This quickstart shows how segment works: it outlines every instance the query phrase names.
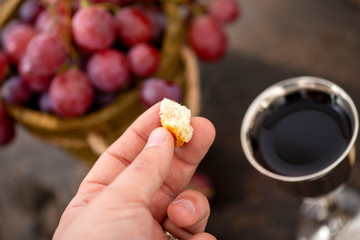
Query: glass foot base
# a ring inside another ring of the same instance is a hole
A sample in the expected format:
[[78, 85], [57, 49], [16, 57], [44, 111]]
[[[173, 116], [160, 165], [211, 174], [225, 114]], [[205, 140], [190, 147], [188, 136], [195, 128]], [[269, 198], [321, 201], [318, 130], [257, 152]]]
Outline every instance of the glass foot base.
[[[297, 240], [345, 240], [356, 239], [356, 236], [360, 236], [360, 216], [359, 212], [360, 208], [360, 193], [348, 187], [342, 187], [324, 197], [314, 198], [305, 198], [301, 207], [298, 222]], [[358, 233], [353, 233], [355, 229]]]

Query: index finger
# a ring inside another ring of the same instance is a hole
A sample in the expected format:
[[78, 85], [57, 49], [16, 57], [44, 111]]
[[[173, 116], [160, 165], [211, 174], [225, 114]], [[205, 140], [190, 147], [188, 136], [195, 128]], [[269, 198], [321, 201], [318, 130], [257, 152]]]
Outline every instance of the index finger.
[[123, 171], [125, 167], [129, 165], [143, 149], [151, 132], [156, 128], [161, 126], [159, 115], [160, 107], [160, 102], [150, 108], [137, 118], [133, 124], [101, 155], [88, 174], [84, 179], [84, 183], [89, 182], [107, 186]]

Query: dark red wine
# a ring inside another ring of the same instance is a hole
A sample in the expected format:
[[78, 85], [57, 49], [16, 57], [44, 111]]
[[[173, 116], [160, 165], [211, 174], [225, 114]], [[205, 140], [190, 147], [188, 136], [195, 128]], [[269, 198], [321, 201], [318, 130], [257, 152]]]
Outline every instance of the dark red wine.
[[282, 175], [291, 176], [303, 176], [317, 172], [325, 168], [331, 164], [343, 154], [351, 139], [352, 127], [351, 122], [346, 113], [341, 106], [341, 101], [336, 97], [322, 92], [314, 91], [300, 91], [277, 100], [266, 110], [261, 113], [257, 118], [258, 119], [251, 133], [251, 140], [255, 156], [262, 165], [271, 171]]

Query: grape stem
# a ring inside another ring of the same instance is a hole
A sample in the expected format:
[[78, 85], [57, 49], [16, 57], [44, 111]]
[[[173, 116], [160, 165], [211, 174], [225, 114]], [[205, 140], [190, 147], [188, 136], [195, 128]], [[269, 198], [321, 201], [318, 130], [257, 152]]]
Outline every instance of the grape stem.
[[160, 2], [169, 2], [181, 4], [187, 4], [194, 15], [194, 16], [198, 16], [203, 15], [206, 11], [206, 6], [204, 5], [200, 5], [195, 3], [190, 0], [157, 0]]
[[107, 3], [103, 2], [105, 3], [100, 3], [97, 5], [101, 5], [101, 6], [115, 14], [116, 12], [120, 10], [121, 7], [120, 7], [117, 5], [111, 3]]
[[190, 4], [189, 2], [189, 7], [195, 17], [201, 16], [202, 15], [206, 13], [207, 6], [203, 5], [199, 5], [192, 2]]
[[[72, 0], [57, 0], [55, 3], [48, 6], [49, 10], [54, 18], [58, 19], [58, 21], [61, 17], [65, 23], [66, 26], [71, 26], [72, 11]], [[61, 34], [63, 36], [61, 36], [65, 44], [69, 55], [72, 61], [72, 63], [71, 64], [67, 63], [64, 64], [60, 70], [60, 72], [79, 64], [79, 55], [72, 43], [71, 39], [72, 39], [71, 27], [70, 28], [64, 27], [65, 31]], [[63, 10], [64, 10], [63, 14], [59, 13], [57, 8], [58, 8], [61, 3], [63, 3]], [[87, 0], [81, 0], [81, 4], [87, 3]]]
[[85, 8], [90, 6], [89, 2], [86, 0], [81, 0], [80, 3], [80, 8]]

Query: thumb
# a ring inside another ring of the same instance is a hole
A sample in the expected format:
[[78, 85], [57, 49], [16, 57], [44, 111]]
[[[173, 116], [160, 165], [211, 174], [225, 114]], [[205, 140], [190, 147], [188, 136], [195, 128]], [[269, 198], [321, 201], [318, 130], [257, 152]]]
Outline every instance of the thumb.
[[174, 152], [174, 141], [173, 137], [166, 129], [159, 127], [154, 130], [150, 135], [147, 143], [142, 151], [130, 165], [113, 181], [107, 189], [113, 200], [117, 198], [118, 201], [135, 202], [141, 201], [148, 206], [156, 192], [160, 187], [168, 175]]

